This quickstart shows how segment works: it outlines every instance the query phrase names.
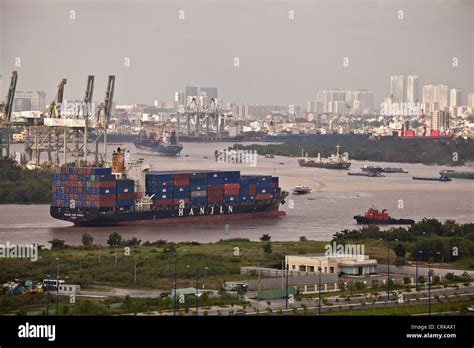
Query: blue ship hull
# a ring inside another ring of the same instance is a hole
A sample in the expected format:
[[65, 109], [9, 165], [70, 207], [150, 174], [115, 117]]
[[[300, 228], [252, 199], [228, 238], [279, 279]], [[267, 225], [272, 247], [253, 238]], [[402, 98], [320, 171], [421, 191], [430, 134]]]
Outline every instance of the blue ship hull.
[[174, 156], [179, 155], [183, 148], [183, 146], [181, 145], [173, 145], [155, 144], [151, 145], [145, 144], [143, 144], [137, 141], [138, 142], [134, 142], [135, 147], [140, 150], [144, 150], [155, 154], [167, 156]]

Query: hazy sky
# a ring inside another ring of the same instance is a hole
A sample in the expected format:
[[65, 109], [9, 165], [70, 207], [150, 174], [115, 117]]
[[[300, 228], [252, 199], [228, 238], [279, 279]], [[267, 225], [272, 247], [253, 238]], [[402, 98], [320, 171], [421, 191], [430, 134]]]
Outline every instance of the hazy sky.
[[[420, 0], [398, 1], [393, 0], [259, 1], [94, 1], [0, 0], [0, 66], [3, 77], [1, 98], [5, 97], [5, 90], [11, 71], [15, 69], [19, 72], [18, 90], [44, 90], [49, 101], [53, 96], [60, 78], [68, 78], [65, 93], [66, 99], [83, 98], [88, 73], [96, 76], [95, 99], [103, 99], [108, 74], [116, 74], [115, 101], [119, 103], [151, 103], [155, 100], [173, 99], [174, 90], [183, 90], [186, 84], [219, 87], [219, 96], [228, 101], [265, 104], [304, 104], [309, 100], [314, 100], [318, 89], [340, 88], [347, 89], [369, 89], [375, 92], [377, 102], [389, 93], [390, 74], [419, 74], [421, 84], [442, 83], [462, 89], [464, 104], [468, 93], [474, 92], [474, 0]], [[15, 67], [15, 58], [21, 58], [21, 67]], [[349, 58], [349, 67], [343, 67], [344, 57]], [[185, 19], [179, 19], [179, 10], [184, 10]], [[457, 57], [459, 65], [453, 68], [453, 57]], [[240, 67], [233, 66], [236, 56], [240, 62]], [[294, 19], [289, 19], [289, 10], [294, 10]], [[124, 64], [127, 57], [131, 60], [128, 68]], [[71, 11], [75, 11], [75, 19], [70, 19]]]

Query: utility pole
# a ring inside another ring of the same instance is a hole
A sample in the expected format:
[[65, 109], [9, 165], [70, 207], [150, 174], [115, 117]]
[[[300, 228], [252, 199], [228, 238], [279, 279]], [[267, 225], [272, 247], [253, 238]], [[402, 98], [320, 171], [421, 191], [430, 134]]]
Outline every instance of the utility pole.
[[59, 258], [60, 257], [56, 258], [57, 262], [57, 276], [56, 287], [57, 291], [56, 308], [56, 314], [58, 317], [59, 313]]
[[134, 285], [136, 285], [137, 273], [137, 262], [135, 258], [134, 263]]

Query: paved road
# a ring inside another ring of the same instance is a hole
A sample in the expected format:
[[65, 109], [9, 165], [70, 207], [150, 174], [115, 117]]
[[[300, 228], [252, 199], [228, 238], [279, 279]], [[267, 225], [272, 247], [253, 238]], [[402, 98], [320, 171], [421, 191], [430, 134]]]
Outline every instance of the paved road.
[[[393, 274], [416, 275], [416, 266], [400, 266], [390, 265], [390, 272]], [[448, 273], [453, 273], [457, 275], [460, 275], [466, 272], [474, 279], [474, 271], [459, 270], [453, 269], [435, 268], [431, 267], [431, 269], [435, 274], [440, 276], [444, 276]], [[418, 275], [428, 275], [428, 267], [422, 267], [418, 266]], [[387, 272], [387, 264], [378, 264], [377, 268], [379, 272]]]
[[80, 296], [102, 298], [113, 296], [124, 297], [126, 296], [142, 298], [155, 298], [159, 297], [161, 293], [166, 292], [162, 290], [143, 290], [120, 288], [113, 288], [101, 286], [94, 286], [94, 288], [101, 288], [97, 291], [91, 290], [81, 290], [79, 297]]

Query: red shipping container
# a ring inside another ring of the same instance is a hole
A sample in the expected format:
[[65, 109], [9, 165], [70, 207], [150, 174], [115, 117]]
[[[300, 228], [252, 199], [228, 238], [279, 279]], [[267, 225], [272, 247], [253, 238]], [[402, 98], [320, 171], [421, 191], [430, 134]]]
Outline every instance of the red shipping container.
[[154, 200], [154, 205], [160, 206], [171, 205], [173, 204], [173, 199], [161, 199], [159, 200]]
[[188, 204], [189, 202], [189, 198], [176, 198], [174, 199], [173, 200], [173, 204], [177, 205], [181, 204], [182, 201], [184, 204]]
[[114, 200], [102, 200], [100, 201], [95, 201], [95, 205], [100, 208], [107, 207], [114, 207], [116, 205], [116, 201]]
[[257, 194], [256, 197], [257, 200], [265, 200], [270, 199], [272, 198], [272, 194], [268, 193], [264, 194]]
[[142, 193], [140, 192], [135, 192], [134, 194], [136, 199], [141, 199], [142, 197]]
[[223, 197], [209, 197], [208, 195], [207, 200], [207, 202], [210, 203], [219, 203], [223, 202]]
[[223, 185], [224, 187], [224, 189], [229, 190], [236, 190], [240, 189], [240, 183], [227, 183]]
[[125, 200], [134, 199], [134, 193], [132, 192], [130, 193], [118, 193], [117, 195], [117, 199], [120, 200]]
[[189, 174], [182, 173], [180, 174], [174, 174], [173, 177], [174, 180], [188, 180], [189, 182]]
[[240, 194], [240, 190], [239, 189], [235, 190], [237, 189], [233, 189], [231, 190], [224, 190], [224, 195], [230, 195], [228, 196], [238, 195]]
[[249, 190], [256, 190], [256, 184], [249, 184]]
[[224, 188], [224, 185], [222, 184], [209, 184], [208, 187], [208, 192], [213, 191], [222, 192]]
[[189, 186], [189, 179], [175, 179], [173, 182], [174, 186]]
[[92, 184], [94, 188], [115, 188], [116, 184], [115, 181], [108, 181], [106, 182], [93, 182]]

